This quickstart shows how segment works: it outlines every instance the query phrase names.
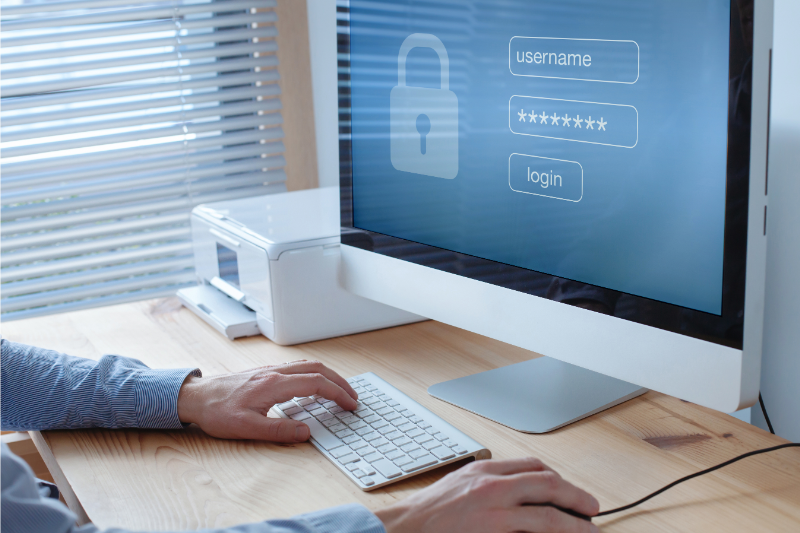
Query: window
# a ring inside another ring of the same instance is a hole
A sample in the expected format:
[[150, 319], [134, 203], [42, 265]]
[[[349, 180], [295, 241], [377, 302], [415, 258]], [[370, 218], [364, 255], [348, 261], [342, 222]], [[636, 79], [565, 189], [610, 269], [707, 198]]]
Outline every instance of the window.
[[2, 6], [2, 101], [0, 159], [2, 178], [2, 301], [2, 320], [6, 320], [167, 295], [195, 282], [189, 224], [190, 211], [197, 204], [285, 191], [284, 151], [276, 37], [275, 0], [202, 0], [142, 1], [132, 0], [4, 1]]

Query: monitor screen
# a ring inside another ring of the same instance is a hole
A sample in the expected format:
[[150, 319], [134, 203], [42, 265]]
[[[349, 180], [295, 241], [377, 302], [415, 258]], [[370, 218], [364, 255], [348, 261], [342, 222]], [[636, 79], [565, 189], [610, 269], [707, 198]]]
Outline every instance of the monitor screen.
[[741, 344], [749, 162], [752, 1], [737, 0], [545, 0], [463, 1], [369, 0], [351, 2], [341, 40], [345, 77], [342, 108], [346, 119], [342, 169], [343, 225], [373, 233], [374, 251], [625, 318], [735, 346]]

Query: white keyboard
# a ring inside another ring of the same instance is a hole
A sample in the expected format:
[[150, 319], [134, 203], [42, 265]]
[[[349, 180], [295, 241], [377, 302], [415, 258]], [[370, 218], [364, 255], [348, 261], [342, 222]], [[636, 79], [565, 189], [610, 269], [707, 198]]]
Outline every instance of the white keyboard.
[[345, 411], [334, 402], [318, 396], [298, 398], [275, 407], [279, 415], [306, 423], [311, 431], [311, 443], [363, 490], [371, 490], [467, 457], [486, 460], [492, 456], [488, 450], [374, 374], [366, 373], [347, 380], [359, 394], [358, 407], [353, 411]]

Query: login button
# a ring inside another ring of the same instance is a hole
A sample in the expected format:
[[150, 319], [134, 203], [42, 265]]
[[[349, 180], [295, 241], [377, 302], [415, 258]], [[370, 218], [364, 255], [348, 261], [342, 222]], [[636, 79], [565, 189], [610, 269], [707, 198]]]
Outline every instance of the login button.
[[515, 192], [574, 202], [579, 202], [583, 196], [583, 167], [577, 162], [520, 154], [512, 154], [509, 159], [509, 186]]

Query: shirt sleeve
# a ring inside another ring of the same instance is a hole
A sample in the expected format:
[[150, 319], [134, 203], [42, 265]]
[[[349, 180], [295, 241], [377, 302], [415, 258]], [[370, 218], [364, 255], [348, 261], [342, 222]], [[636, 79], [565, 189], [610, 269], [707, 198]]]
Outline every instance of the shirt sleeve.
[[[0, 528], [5, 533], [102, 533], [93, 525], [75, 526], [76, 516], [58, 500], [42, 497], [37, 490], [32, 472], [26, 463], [11, 452], [7, 445], [3, 444], [0, 471], [2, 479], [2, 493], [0, 497]], [[205, 530], [205, 533], [386, 533], [385, 528], [376, 516], [361, 505], [352, 504], [298, 516], [294, 518], [242, 525], [226, 529]], [[104, 533], [131, 533], [125, 530], [113, 528]]]
[[122, 428], [130, 427], [170, 429], [183, 427], [176, 412], [179, 389], [188, 375], [201, 375], [198, 369], [152, 370], [138, 360], [107, 354], [97, 361], [74, 357], [57, 352], [16, 343], [2, 339], [0, 369], [0, 393], [2, 430], [39, 430], [87, 428], [91, 427]]

